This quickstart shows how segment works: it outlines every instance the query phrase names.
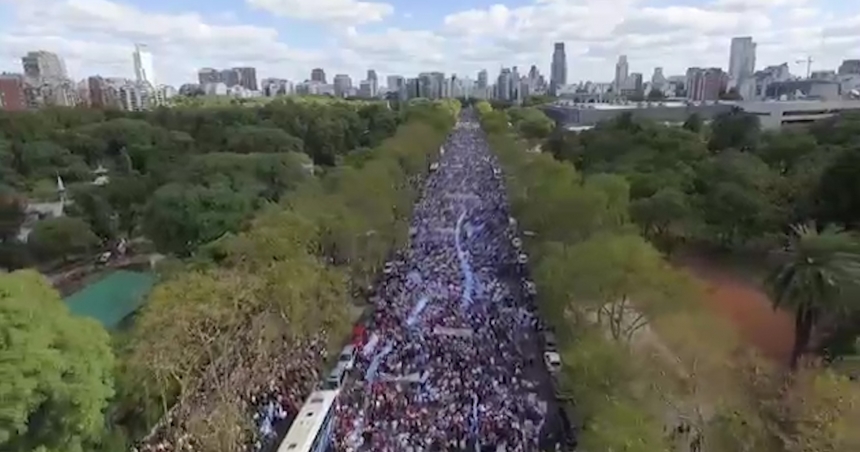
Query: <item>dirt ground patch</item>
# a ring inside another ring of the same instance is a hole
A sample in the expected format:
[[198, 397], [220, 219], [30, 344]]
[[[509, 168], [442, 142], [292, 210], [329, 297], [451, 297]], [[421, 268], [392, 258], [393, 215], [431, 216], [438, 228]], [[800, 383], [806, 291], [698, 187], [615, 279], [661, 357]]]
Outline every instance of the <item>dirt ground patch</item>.
[[780, 363], [787, 363], [790, 357], [794, 333], [793, 317], [787, 312], [773, 310], [770, 300], [761, 288], [755, 277], [748, 272], [738, 270], [700, 258], [686, 256], [675, 263], [684, 267], [706, 285], [707, 293], [704, 302], [716, 312], [728, 318], [737, 329], [743, 339], [760, 350], [764, 355]]

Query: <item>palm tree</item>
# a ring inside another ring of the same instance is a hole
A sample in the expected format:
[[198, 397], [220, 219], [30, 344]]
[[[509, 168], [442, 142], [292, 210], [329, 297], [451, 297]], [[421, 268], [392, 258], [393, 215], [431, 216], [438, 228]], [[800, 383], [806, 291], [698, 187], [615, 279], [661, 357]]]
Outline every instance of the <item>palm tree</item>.
[[809, 345], [814, 329], [822, 317], [836, 314], [846, 308], [845, 300], [860, 282], [860, 248], [856, 239], [852, 234], [834, 227], [827, 227], [819, 232], [813, 224], [792, 225], [791, 244], [783, 250], [784, 260], [766, 279], [766, 286], [770, 294], [774, 309], [781, 308], [793, 311], [795, 319], [795, 335], [790, 364], [792, 369], [796, 368], [799, 360]]

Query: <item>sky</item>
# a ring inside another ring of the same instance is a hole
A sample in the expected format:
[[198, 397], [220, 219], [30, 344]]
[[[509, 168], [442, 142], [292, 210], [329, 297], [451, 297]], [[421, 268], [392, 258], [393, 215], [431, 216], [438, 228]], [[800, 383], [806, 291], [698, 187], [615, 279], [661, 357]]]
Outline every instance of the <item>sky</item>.
[[860, 58], [860, 2], [843, 0], [508, 0], [291, 0], [0, 0], [0, 71], [21, 72], [20, 57], [30, 50], [48, 50], [63, 56], [71, 77], [77, 80], [91, 75], [133, 77], [132, 54], [134, 43], [146, 43], [152, 51], [157, 82], [175, 85], [196, 81], [197, 70], [202, 67], [256, 66], [259, 78], [274, 77], [305, 81], [314, 67], [324, 68], [329, 79], [339, 72], [349, 74], [356, 82], [366, 77], [366, 70], [375, 68], [383, 85], [387, 75], [413, 76], [419, 72], [436, 70], [475, 78], [478, 70], [487, 69], [493, 77], [501, 67], [518, 66], [522, 74], [534, 63], [543, 74], [548, 74], [553, 42], [565, 42], [568, 60], [568, 83], [582, 80], [611, 81], [618, 55], [627, 54], [631, 72], [642, 72], [648, 80], [655, 66], [663, 67], [666, 75], [681, 74], [690, 66], [727, 67], [731, 36], [752, 36], [758, 44], [756, 68], [788, 62], [793, 73], [805, 75], [807, 55], [814, 59], [813, 69], [835, 69], [843, 58]]

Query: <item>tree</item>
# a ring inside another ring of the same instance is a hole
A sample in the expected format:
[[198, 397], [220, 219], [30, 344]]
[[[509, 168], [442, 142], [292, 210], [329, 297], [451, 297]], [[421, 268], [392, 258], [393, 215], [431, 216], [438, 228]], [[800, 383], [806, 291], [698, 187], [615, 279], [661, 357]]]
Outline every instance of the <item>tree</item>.
[[844, 150], [827, 166], [817, 184], [813, 200], [815, 204], [815, 215], [818, 220], [824, 223], [834, 223], [849, 227], [856, 227], [860, 222], [860, 147], [853, 147]]
[[686, 195], [675, 188], [668, 187], [661, 189], [651, 196], [633, 201], [630, 207], [633, 220], [642, 228], [643, 235], [666, 247], [669, 253], [673, 247], [672, 239], [684, 234], [681, 229], [685, 222], [689, 220], [692, 212]]
[[666, 98], [665, 94], [660, 90], [655, 88], [653, 88], [648, 92], [647, 99], [649, 101], [658, 101], [662, 100]]
[[793, 311], [795, 319], [795, 338], [791, 356], [791, 367], [796, 368], [800, 357], [807, 351], [814, 329], [824, 317], [846, 309], [846, 296], [852, 294], [860, 281], [860, 254], [856, 240], [853, 236], [846, 232], [830, 227], [818, 232], [812, 225], [794, 225], [792, 229], [793, 235], [783, 263], [774, 269], [767, 278], [766, 284], [775, 308], [781, 308]]
[[25, 204], [23, 200], [11, 188], [0, 186], [0, 243], [8, 242], [17, 237], [21, 226], [26, 219]]
[[606, 329], [614, 340], [626, 342], [631, 341], [635, 334], [648, 323], [648, 316], [661, 312], [680, 298], [684, 293], [685, 287], [680, 285], [676, 274], [662, 259], [659, 253], [639, 236], [630, 234], [599, 234], [571, 247], [557, 246], [548, 249], [545, 257], [540, 260], [536, 273], [536, 279], [553, 299], [567, 299], [565, 306], [578, 308], [579, 313], [594, 317], [594, 322]]
[[237, 192], [221, 185], [213, 187], [191, 186], [173, 183], [159, 188], [148, 203], [143, 220], [144, 232], [155, 243], [159, 250], [184, 256], [188, 256], [200, 245], [215, 239], [228, 232], [236, 232], [253, 211], [252, 196], [246, 193]]
[[744, 151], [753, 149], [757, 144], [761, 131], [760, 121], [757, 116], [737, 110], [718, 115], [712, 120], [711, 127], [712, 133], [707, 147], [713, 152], [717, 152], [729, 149], [734, 149]]
[[860, 449], [860, 434], [852, 426], [860, 422], [860, 393], [855, 382], [828, 369], [808, 367], [799, 370], [787, 384], [779, 401], [778, 420], [784, 424], [786, 433], [782, 438], [786, 452], [849, 451]]
[[41, 259], [46, 260], [61, 259], [65, 261], [74, 256], [90, 253], [99, 245], [100, 240], [85, 221], [79, 218], [62, 216], [43, 220], [36, 223], [26, 242]]
[[255, 126], [241, 126], [231, 131], [227, 137], [227, 148], [230, 152], [246, 154], [253, 153], [302, 152], [304, 146], [302, 140], [291, 135], [283, 130], [275, 128]]
[[692, 113], [694, 114], [689, 115], [683, 124], [683, 128], [692, 132], [696, 133], [700, 133], [703, 125], [702, 117], [697, 113]]
[[12, 452], [42, 451], [49, 452], [82, 452], [89, 449], [86, 445], [98, 440], [102, 431], [108, 402], [113, 395], [112, 376], [114, 360], [110, 346], [110, 337], [95, 320], [71, 316], [57, 293], [43, 277], [34, 271], [19, 271], [9, 274], [0, 272], [0, 329], [3, 333], [3, 353], [0, 362], [0, 400], [4, 401], [0, 414], [0, 449]]

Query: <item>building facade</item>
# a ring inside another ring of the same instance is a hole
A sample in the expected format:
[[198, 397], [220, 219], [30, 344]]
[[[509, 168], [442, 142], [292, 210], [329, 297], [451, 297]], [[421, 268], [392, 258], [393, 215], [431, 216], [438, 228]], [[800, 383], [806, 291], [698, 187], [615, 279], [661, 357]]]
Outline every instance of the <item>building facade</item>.
[[554, 96], [558, 95], [559, 88], [567, 84], [567, 61], [566, 57], [565, 46], [563, 42], [554, 43], [554, 48], [552, 56], [550, 79], [550, 94]]
[[0, 109], [7, 111], [22, 111], [27, 109], [27, 103], [25, 95], [25, 85], [23, 75], [17, 74], [5, 74], [0, 74]]
[[147, 46], [143, 44], [135, 44], [135, 49], [133, 53], [133, 62], [135, 75], [135, 79], [138, 84], [145, 84], [151, 87], [157, 86], [156, 82], [152, 55]]

